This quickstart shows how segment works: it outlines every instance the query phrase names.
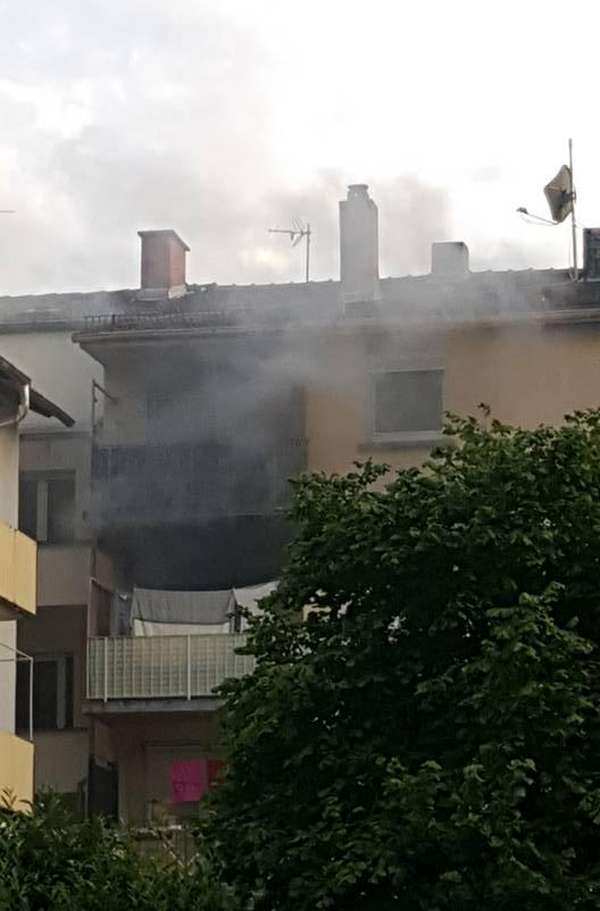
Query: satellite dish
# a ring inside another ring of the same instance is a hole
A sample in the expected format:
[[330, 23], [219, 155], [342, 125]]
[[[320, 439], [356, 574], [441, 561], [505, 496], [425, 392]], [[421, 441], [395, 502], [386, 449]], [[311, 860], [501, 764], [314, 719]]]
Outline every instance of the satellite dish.
[[575, 199], [575, 190], [573, 186], [572, 175], [571, 169], [564, 164], [553, 179], [544, 187], [544, 193], [549, 206], [553, 221], [556, 223], [562, 223], [573, 210], [573, 206]]

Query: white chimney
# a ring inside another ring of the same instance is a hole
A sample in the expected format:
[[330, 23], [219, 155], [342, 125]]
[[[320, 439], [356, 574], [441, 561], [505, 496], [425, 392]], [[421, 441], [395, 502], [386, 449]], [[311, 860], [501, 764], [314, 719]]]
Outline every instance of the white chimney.
[[340, 238], [340, 269], [342, 300], [346, 303], [375, 300], [379, 298], [378, 227], [378, 212], [376, 204], [369, 196], [367, 184], [353, 184], [348, 187], [347, 199], [339, 202]]
[[451, 277], [455, 278], [464, 277], [469, 273], [469, 251], [467, 245], [463, 242], [439, 242], [432, 244], [431, 251], [431, 273], [436, 276]]

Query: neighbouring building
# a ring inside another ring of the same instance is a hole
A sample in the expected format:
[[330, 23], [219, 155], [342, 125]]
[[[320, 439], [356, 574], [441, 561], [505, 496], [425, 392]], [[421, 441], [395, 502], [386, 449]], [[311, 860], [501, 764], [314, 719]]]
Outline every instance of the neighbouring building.
[[19, 502], [19, 434], [22, 421], [32, 412], [43, 419], [56, 418], [66, 426], [71, 426], [74, 422], [65, 412], [34, 389], [30, 378], [5, 358], [0, 356], [0, 801], [4, 800], [21, 810], [33, 799], [34, 775], [34, 754], [31, 706], [39, 685], [39, 677], [32, 658], [18, 647], [17, 629], [36, 614], [37, 550], [36, 542], [18, 530]]
[[370, 456], [396, 467], [418, 464], [442, 437], [443, 411], [473, 412], [485, 401], [500, 420], [525, 425], [561, 421], [566, 411], [597, 405], [600, 376], [600, 293], [596, 231], [586, 232], [582, 280], [573, 283], [567, 270], [470, 272], [468, 250], [463, 243], [433, 243], [431, 273], [416, 277], [379, 277], [377, 208], [365, 185], [356, 184], [340, 206], [340, 280], [263, 286], [222, 286], [187, 282], [185, 242], [172, 230], [141, 231], [141, 288], [124, 291], [0, 299], [0, 334], [24, 362], [39, 362], [45, 387], [77, 417], [76, 429], [54, 434], [34, 424], [24, 427], [21, 448], [21, 526], [40, 541], [38, 615], [24, 627], [18, 647], [56, 666], [55, 711], [34, 707], [37, 786], [51, 785], [90, 811], [108, 812], [138, 824], [153, 818], [178, 818], [194, 811], [220, 756], [213, 687], [226, 675], [250, 672], [251, 660], [235, 654], [241, 631], [237, 604], [251, 605], [276, 579], [291, 531], [284, 514], [290, 496], [287, 477], [309, 469], [340, 473]]

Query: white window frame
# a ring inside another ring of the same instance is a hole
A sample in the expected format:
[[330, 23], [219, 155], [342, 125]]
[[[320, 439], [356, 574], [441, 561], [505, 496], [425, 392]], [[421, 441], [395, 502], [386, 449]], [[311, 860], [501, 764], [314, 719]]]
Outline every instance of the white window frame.
[[[445, 369], [438, 363], [427, 365], [413, 365], [403, 364], [399, 366], [389, 366], [369, 370], [369, 435], [372, 442], [377, 443], [428, 443], [432, 444], [440, 440], [443, 435], [444, 393]], [[391, 373], [441, 373], [442, 385], [442, 406], [439, 428], [430, 430], [381, 432], [376, 430], [376, 381], [379, 376]]]

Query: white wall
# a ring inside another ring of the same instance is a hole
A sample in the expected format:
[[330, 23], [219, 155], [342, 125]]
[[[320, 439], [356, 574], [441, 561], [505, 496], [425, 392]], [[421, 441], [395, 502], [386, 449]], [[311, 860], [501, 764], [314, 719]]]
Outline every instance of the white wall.
[[18, 528], [18, 491], [19, 469], [19, 448], [18, 427], [13, 424], [0, 429], [0, 520], [14, 528]]
[[[71, 331], [41, 332], [2, 334], [0, 341], [0, 353], [18, 368], [31, 377], [33, 386], [38, 392], [51, 400], [74, 418], [76, 422], [74, 430], [89, 430], [91, 410], [91, 383], [94, 378], [102, 384], [103, 368], [73, 342]], [[22, 428], [26, 430], [42, 430], [59, 429], [63, 426], [55, 420], [32, 414], [23, 423]]]
[[82, 781], [87, 778], [88, 768], [88, 731], [75, 729], [63, 731], [37, 732], [35, 738], [34, 782], [36, 791], [49, 788], [59, 793], [74, 793]]
[[16, 620], [2, 620], [0, 624], [0, 729], [14, 734], [15, 726], [15, 701], [16, 679], [16, 658], [14, 650], [17, 646]]
[[75, 471], [76, 485], [75, 535], [77, 541], [90, 540], [91, 530], [89, 524], [91, 452], [91, 443], [89, 433], [76, 433], [77, 425], [72, 432], [62, 433], [56, 431], [64, 428], [54, 420], [46, 420], [47, 433], [42, 433], [38, 430], [33, 430], [29, 433], [21, 433], [20, 444], [20, 472]]

